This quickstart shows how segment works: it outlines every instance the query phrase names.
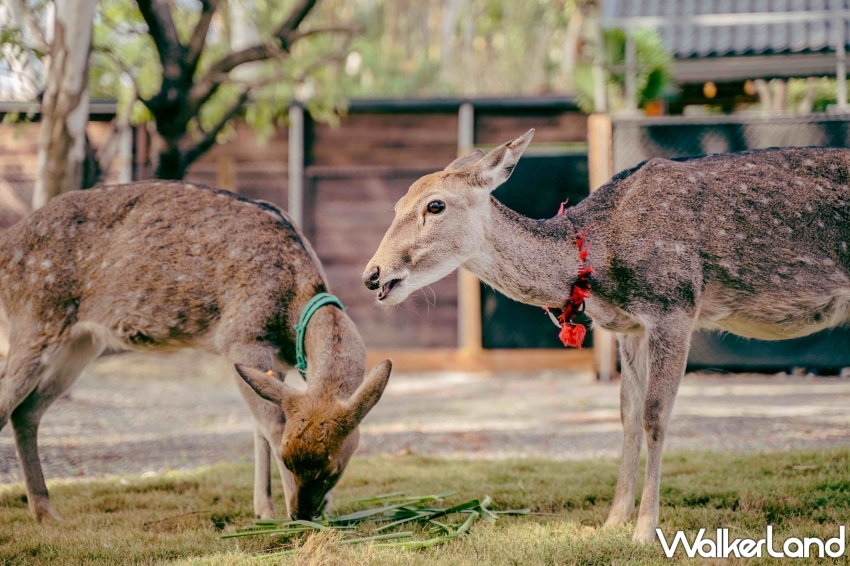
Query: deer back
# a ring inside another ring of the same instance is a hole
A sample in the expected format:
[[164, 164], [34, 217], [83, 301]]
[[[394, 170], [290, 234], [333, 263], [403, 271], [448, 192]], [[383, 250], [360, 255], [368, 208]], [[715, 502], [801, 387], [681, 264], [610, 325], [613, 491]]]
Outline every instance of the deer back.
[[[642, 303], [655, 310], [694, 305], [700, 297], [722, 310], [783, 311], [774, 313], [777, 320], [787, 316], [787, 310], [812, 308], [847, 289], [850, 281], [850, 188], [850, 151], [842, 149], [792, 148], [761, 150], [680, 160], [653, 159], [621, 174], [570, 213], [579, 228], [591, 226], [590, 253], [595, 271], [594, 292], [616, 305], [627, 307]], [[777, 301], [788, 306], [775, 307]]]
[[71, 324], [82, 322], [111, 328], [127, 345], [157, 347], [196, 345], [199, 340], [264, 340], [287, 342], [298, 313], [287, 308], [295, 296], [308, 296], [325, 289], [324, 274], [313, 250], [285, 214], [272, 205], [238, 197], [231, 193], [178, 182], [155, 181], [70, 193], [57, 198], [9, 230], [0, 240], [0, 296], [14, 325], [43, 325], [45, 333], [59, 334]]

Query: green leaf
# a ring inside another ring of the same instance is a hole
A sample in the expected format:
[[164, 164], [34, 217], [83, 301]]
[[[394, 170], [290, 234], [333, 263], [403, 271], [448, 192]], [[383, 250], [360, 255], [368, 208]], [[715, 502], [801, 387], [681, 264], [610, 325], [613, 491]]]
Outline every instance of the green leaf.
[[449, 536], [438, 537], [421, 541], [411, 541], [395, 543], [377, 544], [373, 546], [377, 547], [385, 547], [390, 548], [394, 547], [409, 550], [416, 550], [433, 546], [457, 539], [459, 535], [447, 535]]
[[457, 513], [471, 509], [473, 509], [480, 506], [480, 502], [476, 499], [477, 500], [472, 500], [434, 514], [427, 519], [432, 520], [437, 518], [455, 513]]
[[435, 528], [446, 532], [448, 535], [455, 534], [455, 529], [450, 525], [442, 523], [438, 521], [432, 520], [428, 520], [428, 522], [436, 526]]
[[392, 533], [388, 534], [371, 536], [352, 539], [346, 539], [339, 542], [338, 544], [357, 544], [365, 542], [381, 540], [389, 540], [397, 538], [405, 538], [414, 536], [412, 531], [403, 531], [405, 532]]
[[386, 512], [391, 511], [405, 507], [415, 503], [425, 502], [434, 500], [440, 498], [440, 496], [422, 496], [424, 497], [414, 498], [398, 503], [374, 509], [369, 509], [352, 513], [346, 515], [335, 517], [331, 519], [331, 523], [340, 523], [363, 520]]
[[429, 516], [433, 515], [433, 513], [419, 513], [408, 517], [404, 518], [390, 523], [382, 526], [375, 530], [379, 532], [388, 529], [410, 522], [415, 521], [419, 521], [423, 520], [427, 521]]
[[404, 492], [393, 492], [391, 493], [383, 494], [375, 496], [364, 498], [356, 499], [349, 502], [349, 506], [350, 505], [361, 503], [373, 503], [382, 501], [387, 499], [391, 499], [398, 498], [404, 496]]
[[283, 535], [291, 535], [314, 531], [318, 529], [307, 528], [285, 529], [278, 529], [258, 530], [244, 531], [223, 535], [218, 538], [222, 539], [237, 538], [242, 537], [264, 535], [262, 536]]
[[471, 515], [467, 519], [457, 530], [456, 535], [458, 536], [466, 533], [474, 522], [476, 520], [479, 518], [479, 512], [473, 511]]
[[[325, 515], [322, 521], [288, 520], [262, 520], [233, 534], [221, 535], [221, 539], [263, 535], [290, 536], [320, 530], [348, 531], [358, 528], [354, 524], [366, 521], [387, 523], [375, 529], [381, 534], [343, 539], [336, 544], [355, 544], [414, 537], [412, 531], [381, 533], [409, 523], [418, 523], [428, 528], [431, 539], [374, 544], [376, 547], [399, 548], [410, 550], [422, 549], [454, 540], [467, 533], [479, 517], [495, 523], [499, 514], [529, 514], [529, 509], [494, 511], [488, 508], [494, 502], [488, 495], [482, 500], [475, 499], [447, 508], [422, 505], [453, 494], [449, 492], [443, 494], [411, 497], [399, 492], [361, 499], [360, 502], [387, 502], [399, 497], [403, 500], [391, 504], [334, 517]], [[438, 521], [442, 517], [459, 514], [467, 516], [460, 525]], [[291, 554], [296, 549], [288, 549], [273, 553], [258, 555], [259, 560]]]
[[490, 496], [485, 496], [485, 498], [482, 502], [479, 507], [481, 514], [484, 518], [492, 524], [496, 522], [497, 516], [491, 511], [486, 507], [492, 503]]

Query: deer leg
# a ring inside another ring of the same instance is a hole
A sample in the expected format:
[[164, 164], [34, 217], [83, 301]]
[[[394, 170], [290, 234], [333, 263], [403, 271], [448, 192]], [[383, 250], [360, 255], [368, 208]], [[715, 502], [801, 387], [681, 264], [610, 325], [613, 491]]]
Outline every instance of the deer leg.
[[60, 347], [56, 353], [45, 365], [37, 386], [13, 411], [11, 417], [15, 438], [18, 458], [22, 467], [30, 512], [37, 521], [48, 519], [60, 519], [51, 506], [39, 457], [37, 441], [38, 428], [41, 418], [50, 405], [69, 388], [86, 366], [101, 353], [102, 347], [95, 343], [90, 335], [85, 334]]
[[5, 426], [14, 410], [35, 388], [38, 384], [45, 368], [42, 359], [46, 357], [42, 352], [43, 348], [39, 344], [35, 347], [25, 348], [21, 347], [20, 341], [11, 345], [6, 365], [0, 376], [0, 431]]
[[643, 416], [643, 420], [648, 452], [644, 487], [634, 537], [636, 541], [650, 542], [654, 539], [659, 516], [660, 482], [662, 454], [666, 431], [680, 382], [685, 370], [693, 322], [693, 318], [687, 314], [670, 315], [647, 330], [648, 380]]
[[646, 340], [644, 336], [628, 334], [619, 334], [618, 339], [620, 347], [622, 368], [620, 396], [621, 404], [620, 410], [624, 433], [624, 440], [616, 490], [610, 511], [604, 526], [609, 527], [619, 525], [628, 521], [634, 509], [637, 475], [644, 436], [643, 427], [643, 408], [645, 399], [647, 379]]
[[274, 508], [272, 495], [270, 457], [271, 449], [269, 443], [263, 434], [259, 425], [255, 421], [254, 432], [254, 451], [255, 459], [254, 482], [254, 497], [253, 501], [255, 516], [260, 519], [270, 519], [274, 517]]
[[[0, 377], [0, 430], [6, 424], [15, 409], [32, 394], [44, 372], [41, 348], [36, 348], [22, 352], [18, 344], [12, 343], [10, 353], [5, 369]], [[16, 439], [16, 446], [18, 458], [27, 479], [27, 497], [30, 511], [37, 520], [43, 517], [52, 518], [56, 516], [50, 507], [46, 488], [42, 476], [40, 489], [31, 492], [28, 470], [36, 470], [41, 473], [37, 451], [30, 450], [34, 443], [22, 443]], [[34, 481], [33, 486], [38, 487]]]
[[[287, 516], [294, 518], [291, 509], [291, 498], [296, 492], [295, 479], [292, 473], [286, 467], [279, 454], [276, 451], [272, 453], [276, 463], [281, 479], [284, 495], [284, 499], [286, 507]], [[279, 368], [285, 377], [287, 371], [292, 368], [284, 360], [278, 357], [277, 360]]]
[[[237, 386], [255, 420], [254, 441], [255, 466], [253, 503], [255, 516], [262, 519], [274, 517], [274, 510], [271, 486], [271, 475], [270, 464], [271, 444], [282, 438], [282, 430], [285, 420], [280, 408], [258, 396], [242, 379], [237, 376]], [[272, 370], [274, 356], [271, 348], [260, 344], [232, 346], [227, 356], [233, 362], [266, 371]]]
[[287, 515], [294, 518], [291, 509], [291, 498], [296, 491], [294, 476], [286, 467], [279, 455], [275, 452], [274, 456], [281, 478], [284, 491], [284, 495], [287, 511]]

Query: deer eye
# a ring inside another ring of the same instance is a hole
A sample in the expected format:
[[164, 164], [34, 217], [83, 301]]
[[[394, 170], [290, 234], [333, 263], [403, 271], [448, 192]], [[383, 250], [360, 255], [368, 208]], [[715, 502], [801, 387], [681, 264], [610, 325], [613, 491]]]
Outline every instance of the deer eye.
[[442, 212], [445, 208], [445, 203], [439, 200], [433, 200], [428, 204], [427, 209], [428, 213], [433, 214], [438, 214]]

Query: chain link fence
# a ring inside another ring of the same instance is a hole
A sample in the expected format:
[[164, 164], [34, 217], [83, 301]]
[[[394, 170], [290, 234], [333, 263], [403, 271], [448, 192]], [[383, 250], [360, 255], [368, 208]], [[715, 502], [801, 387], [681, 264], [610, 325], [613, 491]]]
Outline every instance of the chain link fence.
[[694, 117], [625, 118], [614, 119], [613, 157], [615, 173], [655, 157], [681, 157], [715, 153], [724, 153], [772, 147], [801, 147], [812, 146], [835, 147], [850, 147], [850, 115], [815, 114], [780, 116], [758, 115], [751, 116], [741, 115]]
[[[619, 118], [613, 121], [613, 160], [615, 173], [655, 157], [667, 158], [733, 152], [772, 147], [797, 147], [814, 146], [850, 148], [850, 115], [813, 114], [809, 115], [733, 115], [697, 117]], [[795, 368], [803, 368], [823, 374], [831, 374], [850, 366], [850, 328], [838, 328], [799, 339], [773, 342], [746, 339], [732, 335], [701, 331], [694, 334], [689, 362], [690, 369], [714, 369], [722, 371], [785, 371]]]

